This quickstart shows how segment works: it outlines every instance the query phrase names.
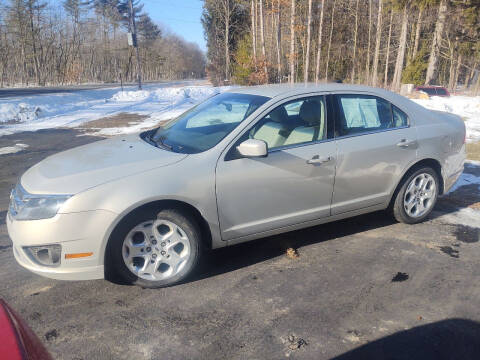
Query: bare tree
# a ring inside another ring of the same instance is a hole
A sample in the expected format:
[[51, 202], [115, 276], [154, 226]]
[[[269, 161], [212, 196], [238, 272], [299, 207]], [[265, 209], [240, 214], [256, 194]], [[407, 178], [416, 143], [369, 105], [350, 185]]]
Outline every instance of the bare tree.
[[307, 26], [307, 30], [306, 51], [305, 59], [304, 76], [304, 82], [308, 82], [309, 67], [310, 53], [311, 33], [312, 11], [312, 0], [308, 0], [308, 9]]
[[292, 84], [295, 82], [295, 0], [291, 0], [291, 6], [290, 27], [290, 60], [289, 58], [290, 64], [290, 79], [289, 79]]
[[328, 79], [328, 71], [330, 59], [330, 55], [332, 40], [334, 25], [335, 9], [337, 0], [333, 0], [332, 10], [331, 15], [331, 19], [330, 30], [328, 46], [327, 51], [327, 55], [325, 73], [325, 81], [329, 80]]
[[320, 0], [321, 12], [320, 14], [319, 27], [317, 43], [317, 50], [316, 63], [315, 78], [315, 82], [318, 83], [319, 79], [320, 70], [321, 54], [322, 45], [323, 25], [324, 14], [325, 2], [327, 0]]
[[264, 33], [264, 25], [263, 4], [263, 0], [259, 0], [259, 4], [260, 30], [261, 45], [262, 51], [262, 59], [264, 70], [265, 75], [268, 77], [268, 72], [266, 62], [265, 38]]
[[392, 84], [392, 89], [396, 91], [400, 90], [401, 80], [403, 68], [406, 49], [407, 38], [408, 24], [408, 7], [406, 4], [403, 9], [402, 24], [400, 37], [399, 42], [399, 48], [397, 54], [396, 64], [395, 65], [394, 76]]
[[382, 18], [383, 4], [383, 0], [379, 0], [377, 20], [376, 41], [374, 59], [373, 65], [372, 82], [371, 82], [373, 86], [377, 86], [378, 76], [378, 67], [380, 52], [381, 35], [382, 29]]
[[440, 44], [444, 29], [446, 21], [446, 17], [448, 4], [448, 0], [441, 0], [438, 13], [438, 16], [435, 27], [434, 35], [431, 47], [425, 82], [425, 84], [431, 84], [434, 80], [436, 70], [438, 61]]
[[253, 59], [256, 66], [257, 61], [256, 50], [256, 9], [255, 0], [251, 0], [251, 17], [252, 37], [252, 41]]
[[356, 62], [357, 50], [358, 31], [359, 9], [359, 0], [356, 0], [356, 4], [354, 16], [355, 17], [354, 38], [353, 54], [352, 59], [352, 61], [351, 82], [354, 83], [355, 77]]
[[395, 11], [391, 10], [390, 15], [389, 29], [388, 34], [387, 47], [385, 60], [384, 79], [384, 87], [387, 87], [388, 83], [389, 62], [392, 32], [393, 20], [394, 12]]
[[372, 21], [372, 0], [369, 0], [368, 7], [368, 14], [369, 19], [368, 26], [368, 43], [367, 48], [366, 69], [366, 83], [369, 84], [370, 82], [370, 71], [371, 51], [371, 41]]

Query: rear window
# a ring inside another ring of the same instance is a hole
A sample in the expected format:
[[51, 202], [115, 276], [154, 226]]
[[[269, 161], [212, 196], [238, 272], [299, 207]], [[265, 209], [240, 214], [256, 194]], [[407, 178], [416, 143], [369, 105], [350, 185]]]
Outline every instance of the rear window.
[[431, 96], [436, 96], [437, 94], [437, 92], [435, 88], [430, 88], [420, 87], [416, 89], [419, 91], [421, 91], [426, 93]]

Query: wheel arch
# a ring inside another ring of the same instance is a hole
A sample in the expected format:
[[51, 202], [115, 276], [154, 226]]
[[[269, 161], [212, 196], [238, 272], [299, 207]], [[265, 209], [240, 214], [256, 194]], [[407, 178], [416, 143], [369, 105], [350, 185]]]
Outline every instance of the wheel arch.
[[126, 211], [126, 213], [122, 214], [117, 221], [113, 224], [111, 229], [105, 237], [106, 241], [105, 242], [103, 258], [105, 267], [105, 275], [106, 279], [108, 276], [107, 272], [110, 267], [109, 260], [110, 262], [110, 248], [111, 240], [116, 233], [128, 218], [140, 213], [150, 211], [152, 212], [164, 209], [175, 209], [179, 210], [196, 221], [201, 231], [201, 238], [204, 245], [211, 250], [212, 246], [212, 236], [210, 227], [200, 211], [194, 206], [184, 201], [172, 199], [163, 199], [159, 200], [154, 200], [140, 205], [132, 209]]
[[442, 174], [442, 168], [441, 163], [437, 160], [433, 158], [425, 158], [420, 160], [419, 160], [411, 165], [404, 173], [401, 178], [396, 185], [395, 189], [390, 198], [389, 207], [391, 207], [400, 188], [406, 178], [413, 172], [423, 167], [430, 167], [436, 171], [439, 181], [439, 195], [442, 195], [444, 192], [444, 180]]

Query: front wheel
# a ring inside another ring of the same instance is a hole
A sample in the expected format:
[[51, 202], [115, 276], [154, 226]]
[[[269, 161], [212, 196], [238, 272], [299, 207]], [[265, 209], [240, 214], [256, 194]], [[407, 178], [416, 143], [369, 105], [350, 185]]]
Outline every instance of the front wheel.
[[411, 224], [422, 222], [432, 211], [437, 201], [439, 189], [439, 182], [437, 173], [431, 168], [427, 167], [418, 170], [414, 172], [409, 176], [404, 179], [394, 201], [393, 208], [394, 217], [400, 222]]
[[138, 214], [127, 220], [120, 227], [112, 239], [111, 249], [112, 265], [117, 273], [127, 282], [150, 288], [155, 288], [169, 286], [184, 280], [194, 269], [199, 261], [201, 250], [201, 236], [199, 228], [195, 221], [176, 209], [166, 209], [157, 213], [147, 212], [143, 214]]

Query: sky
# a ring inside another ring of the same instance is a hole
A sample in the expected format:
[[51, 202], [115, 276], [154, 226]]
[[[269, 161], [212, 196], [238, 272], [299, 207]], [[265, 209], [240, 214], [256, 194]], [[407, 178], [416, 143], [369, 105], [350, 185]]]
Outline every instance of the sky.
[[199, 0], [142, 0], [145, 12], [147, 12], [154, 22], [158, 23], [165, 26], [173, 32], [183, 37], [186, 41], [197, 43], [202, 50], [206, 52], [206, 44], [202, 25], [200, 20], [202, 12], [203, 1]]

